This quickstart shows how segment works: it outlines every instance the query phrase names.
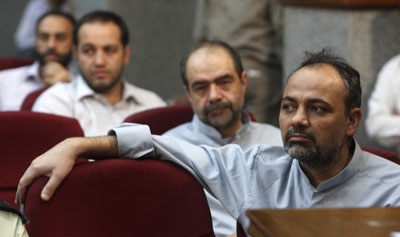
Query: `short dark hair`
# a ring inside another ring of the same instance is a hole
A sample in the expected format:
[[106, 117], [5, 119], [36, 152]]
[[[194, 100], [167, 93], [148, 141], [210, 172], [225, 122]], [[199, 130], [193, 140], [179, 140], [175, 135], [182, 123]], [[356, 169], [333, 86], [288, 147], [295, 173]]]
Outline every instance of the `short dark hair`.
[[345, 59], [334, 54], [330, 48], [324, 48], [320, 51], [315, 53], [313, 52], [305, 52], [305, 59], [295, 71], [289, 76], [287, 80], [289, 80], [290, 76], [292, 75], [301, 68], [315, 66], [323, 64], [328, 64], [334, 67], [339, 73], [347, 90], [346, 97], [345, 95], [344, 102], [346, 107], [345, 110], [347, 116], [353, 108], [361, 108], [362, 92], [360, 81], [360, 73], [347, 63]]
[[74, 25], [75, 27], [76, 22], [75, 18], [70, 13], [64, 12], [60, 10], [51, 10], [49, 11], [48, 11], [39, 17], [39, 18], [36, 23], [36, 31], [37, 33], [40, 24], [43, 19], [49, 16], [58, 16], [63, 17], [70, 21], [73, 27]]
[[82, 25], [86, 23], [100, 22], [103, 23], [112, 22], [116, 24], [119, 28], [121, 33], [121, 41], [124, 47], [125, 46], [129, 44], [129, 31], [127, 26], [123, 19], [120, 16], [113, 12], [109, 11], [102, 10], [98, 10], [96, 11], [90, 12], [83, 16], [78, 22], [75, 26], [74, 31], [74, 36], [73, 41], [75, 46], [79, 45], [78, 44], [78, 32]]
[[189, 58], [193, 53], [202, 48], [221, 48], [225, 50], [230, 55], [234, 65], [235, 71], [238, 73], [240, 80], [243, 72], [243, 66], [241, 60], [241, 58], [239, 54], [235, 49], [225, 42], [216, 40], [212, 40], [214, 41], [203, 41], [197, 44], [192, 48], [189, 51], [186, 55], [182, 58], [180, 66], [181, 77], [183, 82], [186, 87], [188, 87], [187, 73], [186, 69], [187, 65], [187, 62]]

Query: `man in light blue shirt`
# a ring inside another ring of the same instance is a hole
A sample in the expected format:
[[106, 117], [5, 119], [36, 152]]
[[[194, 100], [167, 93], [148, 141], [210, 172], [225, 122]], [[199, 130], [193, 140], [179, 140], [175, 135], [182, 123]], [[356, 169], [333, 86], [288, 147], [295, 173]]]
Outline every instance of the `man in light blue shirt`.
[[36, 159], [21, 178], [17, 195], [17, 201], [22, 203], [28, 185], [38, 176], [47, 174], [50, 178], [41, 195], [43, 200], [48, 200], [64, 177], [69, 173], [73, 166], [76, 157], [81, 156], [104, 158], [116, 156], [136, 158], [146, 155], [153, 156], [172, 161], [185, 168], [195, 176], [204, 187], [220, 201], [230, 214], [240, 221], [246, 229], [250, 223], [244, 212], [248, 209], [271, 208], [292, 208], [400, 206], [400, 166], [382, 158], [363, 151], [353, 137], [361, 121], [361, 97], [360, 74], [342, 59], [323, 50], [319, 53], [311, 54], [289, 78], [286, 84], [281, 104], [280, 125], [284, 148], [265, 145], [257, 145], [244, 152], [236, 145], [228, 145], [221, 148], [215, 148], [207, 146], [194, 146], [181, 140], [160, 136], [151, 136], [148, 126], [129, 124], [123, 124], [110, 132], [110, 136], [93, 138], [79, 138], [67, 139]]
[[[243, 108], [247, 81], [247, 74], [244, 70], [238, 52], [227, 44], [220, 41], [204, 41], [194, 47], [182, 61], [181, 66], [181, 76], [185, 87], [186, 97], [190, 101], [195, 114], [192, 121], [181, 125], [168, 131], [162, 135], [181, 139], [195, 145], [206, 145], [217, 147], [229, 144], [238, 144], [244, 151], [256, 144], [264, 144], [282, 146], [280, 130], [272, 125], [252, 122]], [[236, 221], [223, 207], [218, 200], [213, 197], [206, 191], [207, 200], [211, 211], [214, 233], [218, 236], [226, 236], [236, 233]]]

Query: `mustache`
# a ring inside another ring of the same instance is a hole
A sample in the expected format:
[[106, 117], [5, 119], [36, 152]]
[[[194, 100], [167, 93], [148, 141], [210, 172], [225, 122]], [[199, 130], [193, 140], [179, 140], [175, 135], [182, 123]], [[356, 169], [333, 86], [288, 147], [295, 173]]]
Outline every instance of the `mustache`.
[[316, 143], [316, 136], [311, 132], [303, 130], [305, 129], [297, 128], [292, 128], [287, 131], [285, 135], [285, 143], [288, 143], [289, 138], [294, 134], [300, 134], [309, 138], [315, 143]]
[[54, 55], [59, 56], [57, 52], [54, 50], [49, 50], [43, 54], [45, 56], [50, 55]]
[[232, 109], [233, 107], [231, 103], [227, 102], [223, 102], [219, 103], [211, 104], [205, 107], [204, 112], [206, 114], [210, 113], [212, 110], [222, 108], [228, 108]]

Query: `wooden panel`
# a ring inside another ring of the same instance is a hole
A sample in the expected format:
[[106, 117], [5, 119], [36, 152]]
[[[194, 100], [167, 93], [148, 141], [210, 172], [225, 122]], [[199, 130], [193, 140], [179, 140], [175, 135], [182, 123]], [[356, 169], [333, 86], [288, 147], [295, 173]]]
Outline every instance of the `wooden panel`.
[[285, 236], [289, 237], [293, 236], [324, 236], [328, 237], [338, 236], [342, 237], [351, 236], [390, 236], [394, 232], [400, 232], [400, 208], [336, 208], [325, 209], [313, 209], [255, 210], [250, 210], [245, 213], [249, 216], [251, 222], [248, 231], [252, 236]]
[[354, 8], [398, 8], [398, 1], [396, 0], [280, 0], [281, 3], [287, 5], [292, 5], [311, 6], [316, 7], [320, 6], [327, 7], [331, 7]]

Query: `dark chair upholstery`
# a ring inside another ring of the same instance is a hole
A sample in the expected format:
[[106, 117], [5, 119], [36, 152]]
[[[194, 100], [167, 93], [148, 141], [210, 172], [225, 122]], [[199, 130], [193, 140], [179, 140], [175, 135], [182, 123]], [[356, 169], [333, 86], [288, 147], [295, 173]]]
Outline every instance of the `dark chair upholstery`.
[[177, 165], [165, 161], [149, 160], [111, 159], [76, 165], [70, 174], [61, 184], [50, 201], [45, 202], [40, 199], [40, 193], [48, 179], [44, 177], [37, 179], [28, 190], [25, 206], [25, 214], [30, 220], [27, 229], [30, 236], [50, 237], [89, 236], [103, 237], [116, 236], [213, 236], [213, 232], [209, 208], [201, 185], [187, 172]]
[[[169, 130], [181, 124], [192, 121], [193, 115], [193, 111], [191, 105], [173, 105], [169, 106], [152, 109], [147, 110], [133, 114], [127, 117], [123, 122], [129, 122], [149, 125], [152, 134], [160, 135]], [[250, 111], [245, 111], [249, 114], [251, 121], [256, 121], [254, 116]]]
[[34, 104], [36, 100], [43, 92], [49, 88], [49, 86], [47, 86], [40, 89], [34, 91], [27, 95], [24, 100], [21, 106], [20, 110], [27, 111], [31, 111]]
[[6, 57], [2, 57], [4, 58], [0, 58], [0, 70], [10, 69], [13, 68], [29, 65], [33, 63], [35, 61], [32, 59], [22, 58]]
[[0, 112], [0, 144], [1, 149], [0, 156], [1, 165], [0, 166], [0, 198], [17, 207], [14, 203], [16, 189], [20, 178], [33, 159], [46, 151], [61, 141], [68, 137], [77, 136], [83, 136], [83, 132], [77, 120], [65, 117], [47, 114], [22, 111]]
[[369, 152], [387, 159], [400, 165], [400, 158], [394, 153], [393, 152], [382, 149], [369, 147], [362, 147], [362, 150]]

